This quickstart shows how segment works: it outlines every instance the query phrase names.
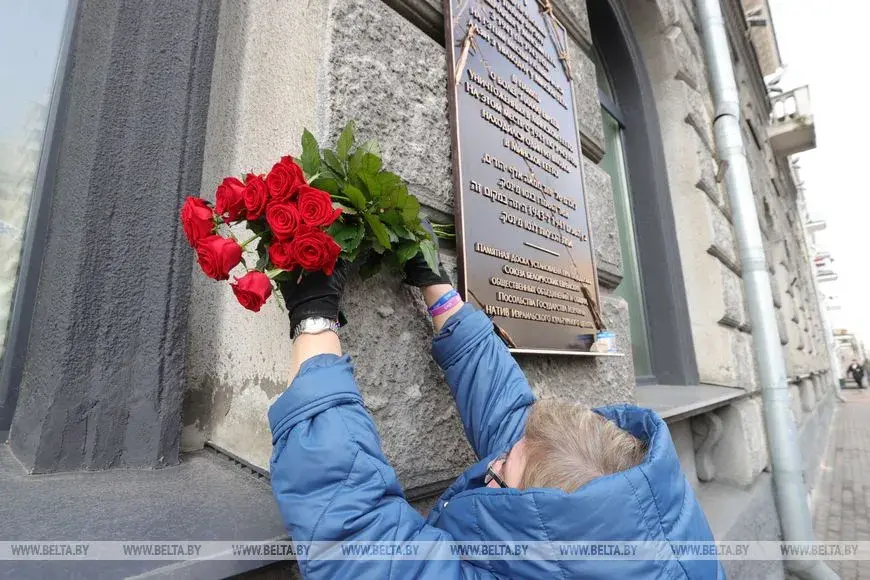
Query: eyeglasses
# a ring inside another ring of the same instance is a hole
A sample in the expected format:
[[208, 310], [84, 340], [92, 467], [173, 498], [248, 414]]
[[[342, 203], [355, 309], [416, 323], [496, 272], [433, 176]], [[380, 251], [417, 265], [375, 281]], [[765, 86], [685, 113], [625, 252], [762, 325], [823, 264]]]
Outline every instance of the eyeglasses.
[[488, 466], [484, 480], [484, 484], [488, 486], [490, 482], [495, 481], [498, 486], [502, 488], [508, 488], [508, 485], [494, 469], [493, 467], [497, 462], [501, 462], [503, 466], [507, 456], [507, 453], [503, 453], [494, 459]]

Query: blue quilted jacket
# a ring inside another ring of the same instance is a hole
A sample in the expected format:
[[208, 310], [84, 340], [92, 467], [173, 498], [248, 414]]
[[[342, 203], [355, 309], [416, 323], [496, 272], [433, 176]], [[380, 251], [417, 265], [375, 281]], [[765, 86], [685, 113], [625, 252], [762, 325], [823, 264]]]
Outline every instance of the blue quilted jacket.
[[[457, 479], [425, 518], [407, 503], [395, 473], [382, 452], [375, 424], [363, 404], [348, 356], [322, 355], [306, 361], [289, 389], [268, 410], [273, 442], [270, 482], [288, 532], [295, 541], [387, 541], [391, 542], [450, 541], [531, 542], [542, 541], [712, 541], [711, 530], [682, 471], [666, 425], [654, 412], [625, 404], [601, 408], [596, 411], [649, 444], [645, 462], [627, 471], [596, 479], [571, 494], [553, 489], [492, 489], [482, 485], [487, 463], [520, 439], [534, 397], [522, 371], [499, 339], [485, 315], [467, 305], [451, 318], [434, 341], [433, 354], [446, 376], [468, 438], [480, 460]], [[300, 560], [300, 568], [305, 578], [401, 579], [504, 578], [673, 578], [712, 579], [724, 577], [717, 561], [565, 560], [509, 560], [497, 557], [487, 560]]]

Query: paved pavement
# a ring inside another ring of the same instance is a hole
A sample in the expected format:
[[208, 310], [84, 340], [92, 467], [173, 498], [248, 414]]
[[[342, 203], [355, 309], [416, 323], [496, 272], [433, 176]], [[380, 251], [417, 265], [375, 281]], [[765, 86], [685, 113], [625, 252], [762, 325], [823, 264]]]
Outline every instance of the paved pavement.
[[[813, 496], [814, 512], [814, 525], [817, 541], [870, 541], [870, 389], [860, 390], [854, 388], [841, 390], [847, 403], [838, 404], [830, 438], [821, 469], [821, 478]], [[870, 579], [870, 560], [860, 561], [839, 561], [830, 562], [831, 567], [840, 574], [843, 580]]]

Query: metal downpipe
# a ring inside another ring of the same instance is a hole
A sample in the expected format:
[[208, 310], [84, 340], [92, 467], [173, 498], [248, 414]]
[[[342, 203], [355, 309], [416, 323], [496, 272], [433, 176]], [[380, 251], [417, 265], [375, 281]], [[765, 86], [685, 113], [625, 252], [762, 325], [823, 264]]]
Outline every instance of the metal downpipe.
[[[770, 281], [766, 265], [762, 238], [740, 126], [740, 108], [739, 97], [720, 0], [696, 0], [698, 14], [711, 81], [711, 87], [715, 110], [714, 128], [715, 140], [720, 162], [725, 164], [725, 185], [732, 204], [733, 218], [738, 241], [743, 280], [753, 329], [752, 333], [762, 390], [765, 425], [771, 455], [777, 508], [785, 541], [814, 541], [814, 535], [803, 477], [802, 460], [795, 423], [791, 412], [785, 363], [783, 358], [776, 320]], [[840, 578], [822, 561], [785, 560], [787, 569], [798, 577], [815, 580]]]

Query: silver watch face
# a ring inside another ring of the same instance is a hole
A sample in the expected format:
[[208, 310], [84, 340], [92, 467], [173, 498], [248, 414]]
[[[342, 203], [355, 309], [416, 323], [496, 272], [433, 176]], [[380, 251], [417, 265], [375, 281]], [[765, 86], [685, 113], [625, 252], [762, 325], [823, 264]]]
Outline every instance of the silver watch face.
[[330, 330], [337, 330], [337, 325], [334, 321], [321, 317], [303, 319], [297, 326], [294, 333], [294, 338], [301, 334], [318, 334]]

